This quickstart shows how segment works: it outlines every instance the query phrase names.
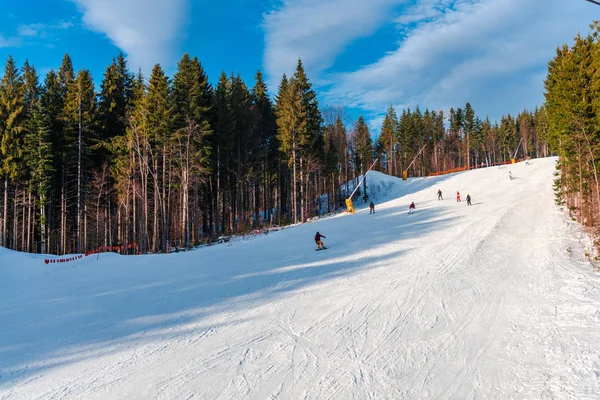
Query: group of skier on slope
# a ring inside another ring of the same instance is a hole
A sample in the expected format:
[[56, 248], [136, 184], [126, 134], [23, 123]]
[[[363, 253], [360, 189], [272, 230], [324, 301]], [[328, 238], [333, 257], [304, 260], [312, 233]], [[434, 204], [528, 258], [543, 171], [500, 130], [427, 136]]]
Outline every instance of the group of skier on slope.
[[[314, 239], [317, 245], [317, 250], [322, 250], [326, 249], [321, 239], [326, 237], [317, 232]], [[409, 206], [408, 214], [413, 214], [416, 208], [414, 201], [412, 201]], [[369, 214], [375, 213], [375, 206], [373, 202], [374, 201], [370, 201], [369, 207], [370, 211]], [[466, 201], [468, 206], [472, 205], [470, 193], [466, 195]], [[439, 200], [443, 200], [443, 197], [441, 189], [438, 189], [437, 195]], [[456, 198], [457, 202], [462, 202], [460, 193], [458, 190], [456, 193]]]
[[[443, 200], [442, 192], [441, 189], [438, 189], [437, 196], [438, 194], [438, 200]], [[469, 206], [472, 205], [471, 201], [471, 197], [468, 193], [466, 199], [468, 207]], [[456, 195], [457, 202], [461, 202], [461, 196], [459, 190], [458, 192], [457, 190]]]
[[[317, 250], [327, 249], [326, 248], [320, 238], [326, 238], [318, 232], [317, 232], [315, 236], [315, 241], [318, 247]], [[409, 206], [408, 214], [413, 214], [416, 209], [415, 204], [413, 200]], [[371, 200], [369, 206], [370, 214], [375, 213], [375, 204]], [[458, 190], [456, 193], [456, 202], [462, 202], [460, 193]], [[467, 205], [472, 206], [470, 194], [467, 194], [466, 199]], [[439, 200], [443, 200], [443, 197], [441, 189], [438, 189], [437, 195]], [[510, 181], [511, 180], [515, 179], [510, 170], [508, 173]], [[529, 161], [527, 159], [526, 165], [529, 165]]]

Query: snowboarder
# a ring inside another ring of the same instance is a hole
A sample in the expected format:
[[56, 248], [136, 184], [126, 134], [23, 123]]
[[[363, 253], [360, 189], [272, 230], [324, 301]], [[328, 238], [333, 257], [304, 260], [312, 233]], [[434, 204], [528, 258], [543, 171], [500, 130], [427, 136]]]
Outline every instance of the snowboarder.
[[442, 193], [441, 189], [439, 189], [437, 193], [438, 197], [438, 200], [443, 200]]
[[371, 200], [369, 207], [370, 207], [370, 214], [373, 213], [375, 213], [375, 208], [374, 210], [375, 206], [374, 204]]
[[471, 202], [471, 198], [470, 194], [467, 194], [466, 200], [467, 198], [467, 204], [468, 206], [472, 205]]
[[317, 250], [326, 249], [326, 248], [321, 240], [321, 236], [323, 238], [327, 238], [323, 235], [321, 235], [318, 231], [315, 236], [315, 241], [318, 246]]
[[461, 202], [460, 192], [458, 190], [457, 193], [457, 202]]
[[408, 214], [413, 214], [416, 208], [415, 203], [413, 202], [411, 202], [410, 206], [409, 204], [409, 209]]

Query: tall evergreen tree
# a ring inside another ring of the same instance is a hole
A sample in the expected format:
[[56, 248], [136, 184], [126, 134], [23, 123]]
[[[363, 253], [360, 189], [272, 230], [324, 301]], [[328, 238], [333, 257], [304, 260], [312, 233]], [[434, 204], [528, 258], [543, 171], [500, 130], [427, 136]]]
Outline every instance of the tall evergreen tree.
[[300, 151], [299, 165], [300, 173], [299, 177], [301, 217], [303, 222], [306, 218], [308, 202], [308, 189], [309, 171], [312, 163], [318, 162], [322, 162], [322, 154], [320, 151], [323, 147], [322, 117], [319, 108], [316, 94], [306, 74], [301, 60], [299, 58], [294, 76], [291, 81], [291, 90], [294, 92], [292, 101], [296, 102], [295, 106], [295, 110], [297, 117], [297, 144]]
[[129, 72], [124, 55], [120, 53], [107, 68], [100, 88], [98, 110], [99, 114], [100, 130], [99, 135], [101, 140], [107, 140], [115, 136], [124, 136], [127, 123], [127, 115], [131, 106], [133, 95], [133, 75]]
[[[33, 102], [27, 122], [26, 127], [26, 135], [24, 140], [25, 158], [25, 166], [29, 172], [29, 192], [35, 196], [35, 202], [37, 213], [35, 216], [39, 226], [39, 252], [45, 254], [49, 248], [47, 230], [47, 217], [46, 208], [49, 202], [49, 192], [52, 179], [53, 166], [52, 165], [52, 151], [50, 139], [50, 135], [51, 125], [50, 120], [45, 110], [42, 106], [41, 100], [38, 99]], [[28, 245], [28, 251], [32, 251], [32, 246]]]
[[4, 75], [0, 84], [0, 159], [1, 163], [0, 167], [0, 171], [4, 178], [4, 189], [3, 208], [1, 230], [2, 245], [7, 247], [7, 239], [8, 199], [9, 195], [8, 188], [9, 181], [14, 181], [19, 174], [21, 164], [23, 132], [24, 127], [25, 107], [25, 88], [22, 77], [13, 58], [9, 57], [6, 62], [4, 70]]
[[[170, 191], [168, 166], [171, 150], [171, 135], [174, 125], [176, 109], [172, 101], [170, 83], [161, 66], [157, 64], [153, 69], [150, 77], [147, 94], [144, 105], [147, 116], [147, 123], [149, 131], [149, 145], [154, 155], [151, 162], [153, 171], [152, 175], [154, 192], [153, 191], [154, 203], [152, 248], [153, 252], [159, 247], [166, 252], [169, 239], [169, 217], [167, 205]], [[159, 237], [159, 228], [162, 233]]]
[[464, 109], [463, 128], [464, 134], [466, 137], [466, 165], [468, 170], [471, 165], [470, 158], [472, 147], [470, 141], [470, 137], [476, 133], [477, 129], [477, 123], [476, 119], [475, 112], [469, 102], [467, 102]]
[[71, 145], [66, 148], [67, 156], [66, 170], [67, 184], [72, 178], [75, 182], [76, 212], [74, 217], [75, 239], [74, 250], [81, 252], [85, 247], [85, 232], [82, 232], [83, 227], [83, 208], [85, 201], [85, 195], [84, 190], [87, 182], [89, 158], [89, 147], [91, 143], [97, 140], [97, 108], [94, 84], [91, 74], [88, 70], [80, 70], [75, 79], [68, 88], [64, 111], [66, 124], [65, 129], [65, 135]]
[[367, 171], [373, 160], [373, 147], [371, 135], [368, 127], [362, 115], [358, 119], [355, 126], [354, 141], [356, 154], [355, 154], [357, 170], [362, 175]]
[[[180, 233], [181, 242], [186, 246], [190, 244], [191, 233], [190, 228], [190, 211], [189, 206], [191, 185], [198, 185], [205, 175], [209, 168], [209, 163], [210, 143], [207, 136], [211, 133], [210, 118], [210, 113], [212, 91], [207, 76], [197, 58], [192, 58], [186, 53], [179, 62], [176, 74], [174, 75], [172, 96], [177, 111], [175, 115], [175, 137], [178, 147], [176, 161], [180, 168], [181, 186], [183, 190], [181, 201], [182, 215]], [[195, 148], [191, 153], [187, 147], [187, 143]], [[194, 154], [199, 157], [190, 158]]]
[[[257, 144], [257, 148], [254, 156], [252, 157], [251, 164], [256, 166], [253, 172], [255, 183], [255, 207], [254, 214], [257, 221], [259, 217], [259, 209], [258, 208], [260, 203], [259, 192], [262, 191], [263, 217], [264, 220], [269, 220], [270, 212], [273, 208], [272, 200], [269, 197], [271, 182], [273, 182], [276, 172], [278, 156], [276, 158], [271, 150], [273, 146], [278, 146], [275, 135], [276, 129], [276, 124], [274, 110], [272, 102], [268, 94], [268, 90], [261, 71], [259, 70], [255, 75], [255, 84], [251, 91], [251, 99], [253, 114], [253, 136]], [[262, 181], [262, 188], [257, 187]]]
[[295, 88], [294, 80], [289, 81], [284, 73], [280, 83], [277, 97], [276, 108], [278, 131], [278, 139], [281, 144], [280, 150], [285, 154], [288, 160], [288, 164], [292, 169], [292, 193], [291, 204], [292, 218], [295, 224], [298, 216], [297, 207], [297, 186], [298, 181], [297, 176], [297, 163], [302, 145], [304, 144], [302, 131], [305, 126], [302, 122], [303, 116], [301, 104], [302, 100], [299, 92]]
[[387, 173], [394, 176], [394, 160], [397, 141], [396, 131], [398, 123], [396, 113], [392, 105], [390, 105], [388, 109], [382, 125], [379, 139], [383, 148], [386, 150], [387, 169]]

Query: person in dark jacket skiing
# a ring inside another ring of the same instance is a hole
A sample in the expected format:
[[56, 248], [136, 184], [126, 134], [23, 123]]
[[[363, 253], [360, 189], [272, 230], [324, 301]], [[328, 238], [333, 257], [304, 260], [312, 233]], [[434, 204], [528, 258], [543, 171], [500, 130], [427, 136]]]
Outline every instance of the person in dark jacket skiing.
[[467, 204], [468, 206], [472, 205], [471, 202], [471, 198], [470, 194], [467, 194], [466, 201], [467, 199]]
[[374, 204], [371, 200], [369, 207], [370, 207], [370, 214], [373, 213], [375, 213], [375, 208], [374, 210], [375, 206]]
[[442, 193], [441, 189], [439, 189], [437, 193], [438, 197], [438, 200], [443, 200]]
[[415, 204], [416, 203], [412, 202], [411, 203], [409, 206], [409, 212], [407, 213], [412, 214], [413, 214], [416, 208]]
[[321, 240], [321, 238], [327, 238], [323, 235], [321, 235], [318, 231], [315, 236], [315, 241], [318, 246], [318, 249], [326, 249], [326, 248]]

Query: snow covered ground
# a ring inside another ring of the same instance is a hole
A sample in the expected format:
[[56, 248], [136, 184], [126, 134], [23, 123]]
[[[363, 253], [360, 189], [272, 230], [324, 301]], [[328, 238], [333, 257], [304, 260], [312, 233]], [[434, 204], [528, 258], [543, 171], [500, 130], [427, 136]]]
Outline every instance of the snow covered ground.
[[[44, 265], [42, 257], [0, 249], [0, 399], [109, 399], [113, 398], [292, 399], [600, 399], [600, 280], [584, 257], [587, 238], [553, 203], [552, 182], [556, 159], [544, 159], [500, 168], [496, 167], [438, 177], [403, 181], [377, 173], [370, 176], [369, 187], [385, 189], [372, 216], [363, 208], [354, 215], [343, 214], [264, 235], [179, 254], [144, 256], [99, 255], [69, 263]], [[316, 231], [323, 233], [328, 250], [316, 252], [313, 238]], [[417, 213], [407, 216], [408, 202], [416, 201]], [[444, 201], [435, 200], [438, 187], [444, 192]], [[464, 201], [468, 192], [474, 199], [470, 208]], [[463, 203], [455, 202], [456, 189], [461, 191]], [[508, 180], [509, 168], [518, 179]]]

